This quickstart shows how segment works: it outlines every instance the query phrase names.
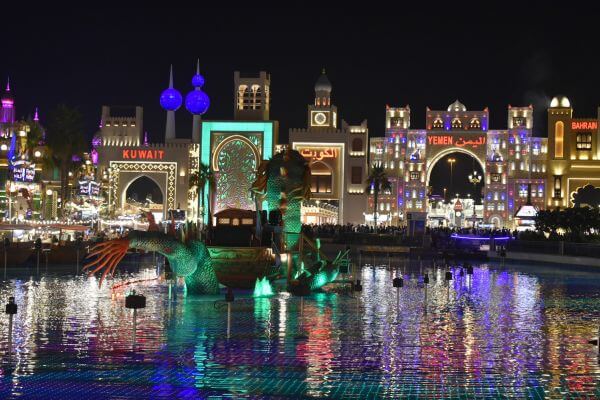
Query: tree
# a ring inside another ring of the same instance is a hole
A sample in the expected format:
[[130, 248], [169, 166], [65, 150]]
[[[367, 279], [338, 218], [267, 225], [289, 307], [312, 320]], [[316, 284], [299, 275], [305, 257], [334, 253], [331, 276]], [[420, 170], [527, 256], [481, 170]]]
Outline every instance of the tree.
[[388, 179], [387, 174], [384, 168], [381, 163], [375, 163], [372, 167], [369, 175], [367, 179], [367, 183], [368, 185], [366, 189], [367, 193], [372, 192], [374, 196], [373, 219], [374, 219], [375, 231], [377, 231], [377, 219], [378, 199], [380, 192], [391, 192], [392, 187]]
[[209, 165], [204, 164], [200, 164], [199, 169], [190, 176], [190, 182], [189, 180], [190, 187], [195, 187], [199, 201], [199, 210], [201, 210], [201, 220], [203, 220], [204, 214], [205, 189], [208, 183], [209, 195], [209, 199], [207, 208], [209, 219], [209, 226], [212, 226], [210, 193], [214, 192], [216, 188], [216, 181], [215, 176]]
[[82, 158], [82, 153], [86, 150], [87, 146], [83, 129], [83, 118], [80, 112], [76, 109], [68, 106], [64, 104], [60, 104], [49, 114], [47, 126], [47, 133], [46, 140], [53, 163], [59, 168], [61, 185], [61, 215], [65, 217], [66, 203], [68, 202], [70, 193], [68, 191], [69, 175], [76, 160]]

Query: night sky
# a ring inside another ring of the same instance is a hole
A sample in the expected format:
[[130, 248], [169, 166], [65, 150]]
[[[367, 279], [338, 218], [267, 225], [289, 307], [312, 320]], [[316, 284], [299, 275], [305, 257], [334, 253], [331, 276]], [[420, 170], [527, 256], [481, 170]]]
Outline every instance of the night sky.
[[[498, 9], [491, 9], [490, 3], [480, 3], [460, 9], [441, 8], [427, 2], [419, 9], [402, 2], [402, 8], [331, 8], [304, 3], [296, 9], [217, 8], [200, 3], [198, 8], [173, 8], [164, 3], [160, 8], [89, 7], [85, 9], [63, 8], [52, 3], [52, 8], [3, 9], [0, 77], [10, 76], [19, 117], [28, 115], [38, 105], [43, 123], [49, 109], [61, 102], [79, 107], [85, 117], [89, 138], [96, 130], [102, 105], [143, 105], [145, 112], [145, 127], [151, 138], [160, 139], [164, 133], [165, 114], [158, 105], [159, 93], [167, 87], [169, 64], [174, 65], [175, 85], [184, 95], [192, 89], [190, 81], [198, 57], [212, 104], [204, 119], [228, 119], [232, 117], [233, 70], [250, 72], [264, 69], [272, 74], [272, 118], [280, 121], [280, 141], [286, 141], [289, 127], [306, 127], [306, 105], [313, 100], [313, 84], [324, 67], [333, 85], [332, 97], [341, 117], [354, 124], [368, 118], [371, 136], [382, 136], [384, 132], [385, 105], [410, 105], [412, 112], [411, 128], [424, 128], [425, 107], [444, 109], [458, 97], [469, 109], [490, 108], [491, 129], [506, 129], [506, 105], [535, 105], [535, 135], [545, 136], [545, 107], [554, 94], [566, 94], [570, 99], [577, 117], [595, 116], [600, 102], [598, 10], [590, 2], [581, 7], [569, 2], [553, 10], [550, 2], [534, 4], [502, 2]], [[192, 117], [182, 108], [177, 113], [177, 137], [190, 137]]]

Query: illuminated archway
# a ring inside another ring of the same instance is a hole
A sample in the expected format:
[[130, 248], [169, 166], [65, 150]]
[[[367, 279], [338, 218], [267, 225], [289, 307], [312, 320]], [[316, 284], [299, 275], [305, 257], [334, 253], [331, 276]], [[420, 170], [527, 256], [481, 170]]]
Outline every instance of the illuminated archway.
[[470, 156], [478, 162], [481, 168], [483, 173], [485, 174], [485, 162], [481, 159], [479, 155], [470, 150], [462, 148], [456, 147], [452, 147], [437, 153], [434, 157], [427, 161], [427, 170], [426, 185], [429, 185], [431, 172], [436, 163], [445, 157], [453, 153], [461, 153], [466, 154]]
[[[163, 214], [165, 210], [165, 201], [164, 182], [160, 182], [154, 174], [144, 174], [135, 176], [126, 183], [123, 188], [121, 194], [120, 205], [121, 209], [124, 209], [127, 203], [127, 194], [129, 190], [133, 184], [138, 183], [142, 180], [146, 180], [158, 190], [160, 194], [160, 201], [155, 201], [156, 199], [152, 199], [154, 204], [160, 204], [160, 210]], [[144, 203], [144, 199], [138, 199], [137, 202]]]

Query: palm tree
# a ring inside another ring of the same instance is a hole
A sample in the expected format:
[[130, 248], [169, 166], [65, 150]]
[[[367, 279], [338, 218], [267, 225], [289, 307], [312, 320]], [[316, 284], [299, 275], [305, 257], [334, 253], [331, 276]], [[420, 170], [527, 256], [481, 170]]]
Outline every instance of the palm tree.
[[69, 194], [68, 190], [69, 174], [74, 165], [74, 155], [76, 160], [81, 157], [87, 146], [83, 129], [83, 118], [81, 113], [76, 109], [63, 104], [60, 104], [49, 114], [46, 141], [49, 148], [53, 163], [59, 168], [61, 185], [61, 213], [64, 218], [65, 214], [65, 206], [68, 200]]
[[376, 232], [378, 227], [377, 223], [378, 197], [380, 192], [390, 192], [392, 188], [387, 176], [385, 169], [381, 163], [375, 163], [372, 167], [369, 175], [367, 179], [367, 183], [368, 185], [366, 189], [367, 193], [371, 192], [374, 196], [373, 218]]
[[200, 164], [199, 169], [191, 175], [189, 183], [191, 187], [195, 187], [196, 189], [199, 200], [199, 210], [201, 210], [201, 219], [203, 222], [204, 212], [205, 190], [208, 183], [209, 195], [209, 199], [207, 208], [209, 219], [209, 227], [212, 223], [210, 193], [214, 192], [216, 185], [216, 181], [215, 176], [209, 165], [205, 164]]

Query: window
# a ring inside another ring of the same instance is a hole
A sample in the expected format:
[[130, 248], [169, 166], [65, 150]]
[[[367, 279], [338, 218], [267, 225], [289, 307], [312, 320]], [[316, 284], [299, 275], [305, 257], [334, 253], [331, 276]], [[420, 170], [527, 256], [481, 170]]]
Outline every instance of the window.
[[493, 211], [495, 209], [494, 204], [495, 203], [488, 203], [487, 206], [487, 210], [489, 211]]
[[462, 121], [460, 119], [456, 118], [454, 118], [451, 124], [452, 128], [462, 128]]
[[501, 174], [495, 173], [491, 173], [491, 181], [494, 182], [500, 182]]
[[433, 123], [433, 128], [438, 129], [444, 128], [443, 127], [443, 122], [440, 118], [436, 118]]
[[311, 175], [311, 193], [332, 193], [332, 178], [331, 174], [327, 175]]
[[523, 185], [519, 187], [519, 197], [523, 197], [521, 198], [527, 197], [527, 187]]
[[420, 173], [416, 171], [412, 171], [414, 172], [410, 172], [410, 179], [413, 180], [419, 180], [420, 176]]
[[524, 117], [513, 117], [513, 126], [516, 127], [524, 127], [526, 121]]
[[316, 162], [311, 165], [311, 193], [331, 193], [333, 184], [332, 183], [333, 179], [331, 170], [329, 166], [322, 162]]
[[361, 184], [363, 180], [362, 177], [362, 167], [358, 166], [353, 166], [351, 170], [351, 184]]
[[576, 149], [579, 150], [591, 150], [592, 148], [592, 134], [590, 133], [578, 133], [576, 137]]
[[505, 207], [504, 203], [498, 203], [497, 210], [500, 211], [504, 211]]
[[355, 152], [359, 152], [363, 151], [363, 142], [361, 138], [354, 138], [352, 142], [352, 151]]
[[558, 121], [555, 125], [555, 157], [560, 158], [564, 157], [564, 144], [563, 146], [564, 138], [564, 124], [562, 121]]
[[401, 125], [402, 119], [399, 117], [391, 117], [390, 120], [390, 126], [393, 127], [400, 127]]
[[481, 126], [480, 122], [478, 118], [473, 118], [470, 122], [470, 126], [468, 126], [472, 129], [477, 129], [481, 128]]
[[557, 175], [554, 175], [554, 197], [557, 198], [561, 198], [561, 189], [562, 187], [561, 176]]

